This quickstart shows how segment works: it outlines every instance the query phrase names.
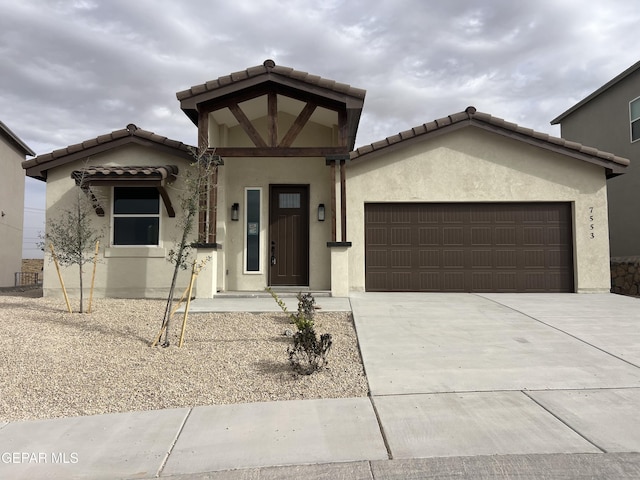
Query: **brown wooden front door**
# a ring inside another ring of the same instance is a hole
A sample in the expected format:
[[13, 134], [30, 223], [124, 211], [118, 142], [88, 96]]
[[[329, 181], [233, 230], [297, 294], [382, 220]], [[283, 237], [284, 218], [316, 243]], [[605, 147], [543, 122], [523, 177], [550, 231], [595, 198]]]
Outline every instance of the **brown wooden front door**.
[[270, 185], [270, 192], [269, 242], [270, 248], [270, 285], [277, 286], [308, 286], [309, 282], [309, 189], [307, 185]]

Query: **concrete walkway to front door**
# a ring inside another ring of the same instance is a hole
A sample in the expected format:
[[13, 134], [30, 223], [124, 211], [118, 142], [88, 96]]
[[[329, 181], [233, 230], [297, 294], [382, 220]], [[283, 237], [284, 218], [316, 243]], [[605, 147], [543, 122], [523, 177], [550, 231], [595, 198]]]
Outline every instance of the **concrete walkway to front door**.
[[637, 299], [609, 294], [595, 295], [551, 294], [489, 294], [361, 293], [352, 295], [351, 304], [372, 398], [392, 458], [541, 453], [640, 452], [640, 324], [640, 304]]

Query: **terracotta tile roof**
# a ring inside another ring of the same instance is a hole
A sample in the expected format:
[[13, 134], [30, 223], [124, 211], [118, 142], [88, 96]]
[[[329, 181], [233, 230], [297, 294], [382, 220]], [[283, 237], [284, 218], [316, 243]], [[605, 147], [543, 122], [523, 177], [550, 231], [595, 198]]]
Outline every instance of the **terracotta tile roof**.
[[287, 67], [276, 65], [274, 61], [268, 59], [261, 65], [248, 68], [242, 71], [236, 72], [202, 84], [194, 86], [186, 90], [178, 92], [176, 95], [179, 101], [208, 92], [210, 92], [240, 82], [258, 77], [264, 75], [273, 75], [291, 79], [308, 84], [312, 86], [336, 92], [358, 98], [365, 99], [366, 90], [351, 87], [350, 85], [341, 83]]
[[11, 143], [21, 152], [25, 155], [35, 156], [36, 154], [16, 135], [0, 120], [0, 136], [3, 136]]
[[357, 148], [350, 155], [351, 161], [385, 149], [391, 148], [400, 143], [443, 132], [452, 128], [459, 128], [470, 125], [475, 126], [531, 144], [606, 167], [610, 174], [624, 173], [624, 168], [630, 164], [630, 160], [603, 151], [561, 138], [520, 126], [489, 114], [476, 111], [475, 107], [469, 106], [465, 111], [453, 114], [413, 128], [389, 137], [377, 142]]
[[78, 185], [82, 178], [91, 181], [126, 179], [165, 180], [171, 181], [175, 180], [179, 170], [177, 165], [166, 165], [162, 166], [92, 166], [79, 170], [74, 170], [71, 175]]
[[633, 65], [615, 77], [592, 93], [579, 102], [568, 109], [550, 122], [553, 125], [561, 123], [564, 119], [572, 113], [577, 110], [590, 101], [638, 70], [640, 67], [640, 60]]
[[115, 148], [130, 142], [151, 146], [171, 151], [176, 154], [186, 158], [191, 157], [191, 152], [193, 148], [180, 142], [139, 128], [133, 124], [129, 124], [125, 129], [117, 130], [107, 134], [45, 154], [36, 157], [25, 161], [22, 164], [28, 175], [37, 178], [46, 178], [46, 170], [76, 160], [80, 159]]

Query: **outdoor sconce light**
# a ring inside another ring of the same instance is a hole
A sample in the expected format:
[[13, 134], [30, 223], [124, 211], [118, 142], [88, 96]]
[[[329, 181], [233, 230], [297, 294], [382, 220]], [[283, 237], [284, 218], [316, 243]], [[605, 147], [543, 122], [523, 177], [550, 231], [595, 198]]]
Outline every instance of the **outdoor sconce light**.
[[239, 219], [239, 203], [234, 203], [231, 208], [231, 220], [234, 221], [238, 221]]
[[318, 221], [325, 221], [325, 205], [321, 203], [321, 204], [318, 205]]

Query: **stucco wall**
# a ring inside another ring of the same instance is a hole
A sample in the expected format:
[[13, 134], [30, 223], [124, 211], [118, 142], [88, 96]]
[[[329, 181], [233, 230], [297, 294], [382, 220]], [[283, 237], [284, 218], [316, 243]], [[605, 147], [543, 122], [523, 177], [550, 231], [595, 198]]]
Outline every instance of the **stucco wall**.
[[580, 292], [609, 291], [610, 285], [606, 187], [604, 168], [573, 159], [472, 127], [467, 127], [454, 132], [418, 142], [387, 154], [365, 157], [350, 164], [347, 171], [348, 240], [354, 242], [349, 254], [351, 290], [364, 290], [365, 281], [364, 230], [364, 203], [369, 202], [519, 202], [530, 201], [571, 202], [573, 206], [574, 257], [576, 290]]
[[[317, 208], [319, 203], [324, 203], [328, 213], [330, 202], [330, 172], [323, 158], [227, 158], [222, 168], [224, 180], [224, 200], [219, 203], [219, 228], [218, 233], [225, 259], [225, 277], [220, 287], [224, 290], [262, 290], [268, 285], [269, 257], [269, 185], [274, 184], [292, 184], [309, 185], [309, 240], [310, 244], [309, 261], [309, 288], [325, 290], [330, 289], [330, 252], [326, 245], [331, 238], [331, 227], [328, 214], [326, 221], [320, 222], [317, 218]], [[261, 273], [243, 273], [244, 225], [245, 187], [262, 187], [261, 208], [260, 255]], [[233, 203], [240, 203], [240, 221], [234, 222], [230, 221], [230, 208]], [[226, 230], [222, 236], [220, 223], [226, 221]]]
[[24, 208], [25, 174], [21, 164], [25, 157], [6, 141], [4, 137], [0, 134], [0, 166], [2, 173], [0, 177], [0, 212], [0, 242], [2, 246], [0, 250], [0, 287], [14, 286], [14, 274], [21, 271]]
[[640, 216], [637, 212], [637, 205], [640, 198], [640, 167], [636, 164], [640, 163], [640, 141], [630, 142], [630, 131], [629, 102], [640, 97], [640, 69], [633, 73], [562, 120], [561, 129], [562, 137], [575, 141], [630, 159], [631, 163], [623, 175], [608, 180], [608, 192], [611, 240], [611, 256], [625, 256], [640, 255]]
[[[330, 196], [330, 172], [324, 158], [274, 158], [270, 157], [242, 158], [227, 157], [219, 172], [217, 242], [223, 246], [218, 252], [218, 289], [224, 291], [262, 291], [269, 283], [269, 186], [286, 184], [309, 185], [309, 285], [310, 289], [329, 290], [331, 285], [330, 252], [326, 245], [331, 239], [331, 225], [329, 220]], [[245, 188], [261, 188], [260, 273], [244, 273], [244, 238]], [[239, 125], [229, 128], [217, 125], [210, 116], [209, 132], [212, 146], [254, 147], [253, 143]], [[335, 144], [334, 129], [309, 121], [300, 132], [293, 143], [295, 147], [323, 146]], [[281, 140], [295, 120], [294, 116], [279, 111], [279, 139]], [[268, 138], [267, 118], [263, 117], [253, 121], [253, 125], [263, 138]], [[327, 220], [321, 223], [317, 218], [317, 208], [320, 203], [326, 204]], [[231, 221], [231, 206], [234, 202], [240, 204], [240, 221]]]
[[[129, 166], [174, 164], [180, 166], [179, 178], [172, 184], [168, 184], [167, 189], [176, 213], [176, 218], [170, 218], [161, 199], [160, 242], [159, 247], [121, 247], [111, 246], [112, 187], [101, 187], [94, 189], [105, 211], [104, 218], [92, 214], [93, 225], [104, 233], [100, 243], [99, 262], [97, 267], [94, 296], [98, 297], [149, 298], [162, 298], [168, 293], [174, 266], [166, 260], [167, 254], [179, 237], [178, 221], [180, 214], [180, 192], [183, 186], [182, 176], [190, 164], [185, 159], [162, 153], [154, 149], [132, 145], [119, 148], [90, 158], [88, 165], [125, 165]], [[48, 171], [46, 199], [47, 224], [75, 203], [78, 190], [70, 176], [73, 170], [80, 169], [87, 164], [77, 161]], [[50, 260], [50, 253], [46, 252], [43, 287], [45, 296], [62, 296], [60, 285], [54, 264]], [[77, 266], [62, 268], [64, 281], [70, 296], [79, 297], [79, 283]], [[180, 271], [177, 291], [180, 295], [189, 283], [189, 272]], [[85, 295], [90, 285], [92, 266], [87, 266], [85, 276]]]

